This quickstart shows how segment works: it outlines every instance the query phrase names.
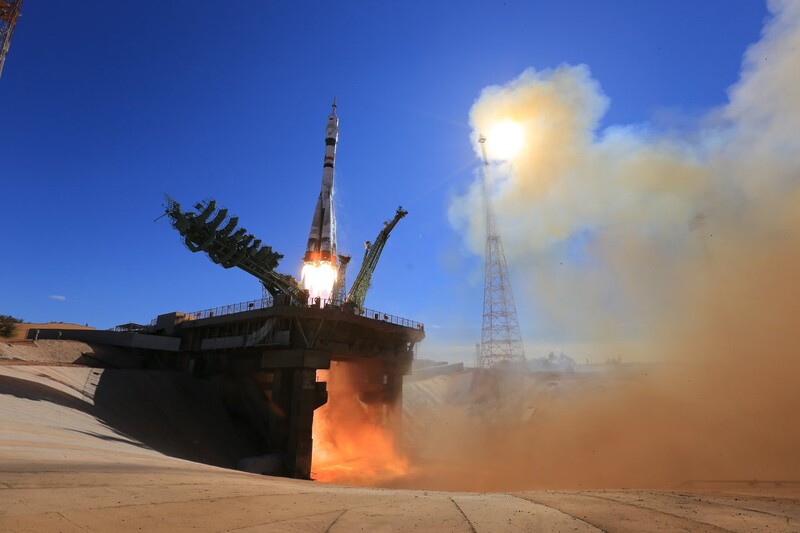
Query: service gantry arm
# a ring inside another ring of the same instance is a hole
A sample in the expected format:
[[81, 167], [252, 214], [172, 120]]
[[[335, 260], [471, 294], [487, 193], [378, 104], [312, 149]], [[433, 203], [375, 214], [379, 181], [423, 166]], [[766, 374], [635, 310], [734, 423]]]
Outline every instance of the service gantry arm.
[[384, 226], [373, 243], [365, 242], [365, 255], [360, 269], [354, 281], [346, 298], [346, 303], [353, 306], [358, 309], [363, 309], [365, 298], [371, 283], [371, 278], [377, 265], [379, 259], [390, 233], [399, 221], [409, 213], [399, 206], [394, 217], [391, 221], [384, 222]]
[[223, 226], [228, 213], [227, 209], [222, 208], [212, 217], [216, 209], [216, 201], [212, 200], [200, 202], [194, 205], [196, 212], [184, 212], [176, 201], [167, 196], [165, 213], [171, 220], [172, 225], [181, 235], [187, 248], [193, 252], [205, 252], [212, 261], [226, 268], [238, 267], [259, 279], [267, 291], [274, 297], [283, 294], [288, 295], [293, 305], [308, 305], [308, 294], [292, 276], [278, 273], [275, 269], [283, 255], [273, 251], [270, 246], [264, 245], [244, 228], [236, 229], [239, 217], [231, 216]]

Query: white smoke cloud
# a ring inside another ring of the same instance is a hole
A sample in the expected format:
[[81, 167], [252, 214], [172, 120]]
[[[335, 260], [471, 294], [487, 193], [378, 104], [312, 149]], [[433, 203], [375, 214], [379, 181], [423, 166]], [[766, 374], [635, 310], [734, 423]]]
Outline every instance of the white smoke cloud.
[[[729, 91], [729, 101], [719, 109], [710, 110], [691, 132], [663, 132], [651, 125], [615, 126], [600, 130], [599, 122], [611, 103], [585, 65], [562, 65], [552, 70], [528, 70], [504, 85], [485, 88], [470, 112], [476, 150], [478, 133], [489, 131], [494, 122], [510, 119], [523, 125], [527, 143], [511, 164], [495, 163], [492, 168], [492, 196], [511, 268], [524, 274], [516, 292], [532, 301], [551, 330], [583, 339], [614, 339], [639, 335], [644, 327], [678, 306], [686, 269], [712, 261], [728, 248], [763, 239], [797, 226], [800, 210], [800, 59], [800, 2], [770, 1], [771, 18], [765, 26], [761, 40], [746, 51], [740, 79]], [[480, 182], [477, 178], [467, 192], [451, 201], [449, 219], [475, 253], [483, 253], [484, 224]]]

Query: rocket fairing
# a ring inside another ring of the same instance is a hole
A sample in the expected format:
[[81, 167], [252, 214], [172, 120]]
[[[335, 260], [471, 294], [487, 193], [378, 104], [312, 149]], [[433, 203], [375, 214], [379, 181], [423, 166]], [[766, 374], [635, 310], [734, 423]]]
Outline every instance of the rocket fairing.
[[338, 117], [336, 113], [336, 101], [334, 97], [331, 114], [329, 115], [326, 127], [325, 148], [321, 190], [312, 220], [306, 252], [303, 259], [304, 263], [327, 262], [333, 265], [337, 265], [335, 218], [333, 204], [333, 189], [335, 154], [338, 137]]

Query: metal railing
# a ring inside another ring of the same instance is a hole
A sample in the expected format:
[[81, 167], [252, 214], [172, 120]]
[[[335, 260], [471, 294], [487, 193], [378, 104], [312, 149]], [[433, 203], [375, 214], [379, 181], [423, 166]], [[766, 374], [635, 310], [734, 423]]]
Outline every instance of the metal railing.
[[[273, 301], [271, 297], [207, 309], [187, 314], [186, 318], [190, 320], [196, 320], [221, 316], [244, 312], [272, 307]], [[367, 318], [424, 331], [424, 323], [370, 309], [353, 309], [353, 314]], [[340, 301], [331, 299], [326, 300], [312, 300], [307, 307], [337, 308], [344, 313], [348, 308]]]
[[362, 309], [360, 313], [355, 313], [368, 318], [388, 322], [397, 325], [422, 330], [424, 331], [424, 323], [419, 322], [394, 315], [387, 314], [379, 311], [368, 309]]
[[217, 316], [221, 316], [272, 307], [273, 303], [272, 298], [261, 298], [263, 299], [254, 300], [223, 306], [203, 310], [187, 314], [187, 318], [192, 319], [198, 319], [211, 318]]

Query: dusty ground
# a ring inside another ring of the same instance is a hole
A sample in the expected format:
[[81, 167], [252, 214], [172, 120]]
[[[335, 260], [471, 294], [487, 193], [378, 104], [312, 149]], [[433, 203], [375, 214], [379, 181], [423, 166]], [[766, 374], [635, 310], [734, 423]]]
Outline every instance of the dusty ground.
[[10, 364], [15, 365], [27, 364], [34, 365], [67, 366], [71, 365], [86, 366], [107, 366], [113, 368], [136, 368], [141, 366], [141, 358], [129, 351], [112, 346], [90, 345], [84, 342], [71, 340], [22, 340], [0, 339], [0, 365]]
[[[674, 491], [547, 491], [500, 493], [468, 493], [352, 488], [253, 475], [170, 457], [142, 443], [150, 437], [144, 421], [123, 433], [106, 414], [115, 400], [111, 390], [104, 393], [102, 411], [95, 406], [104, 371], [90, 368], [32, 366], [0, 365], [0, 531], [98, 531], [131, 530], [276, 531], [720, 531], [800, 531], [800, 489], [796, 486], [743, 485]], [[140, 412], [152, 417], [159, 405], [163, 419], [151, 422], [162, 432], [171, 427], [184, 446], [187, 438], [201, 446], [212, 438], [224, 438], [226, 430], [215, 415], [188, 421], [177, 398], [163, 395], [163, 379], [140, 372], [138, 389], [158, 396], [131, 403], [129, 394], [120, 394], [118, 408], [130, 419]], [[214, 436], [192, 427], [199, 423], [216, 424]]]

